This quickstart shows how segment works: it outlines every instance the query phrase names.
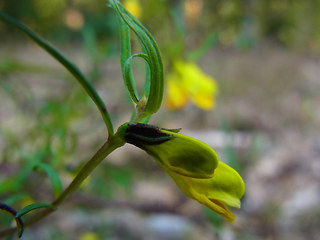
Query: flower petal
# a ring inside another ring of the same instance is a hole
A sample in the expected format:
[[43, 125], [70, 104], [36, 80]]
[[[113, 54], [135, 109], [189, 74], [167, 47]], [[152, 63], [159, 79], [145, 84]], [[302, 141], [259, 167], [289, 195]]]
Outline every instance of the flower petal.
[[151, 155], [155, 157], [161, 166], [162, 165], [179, 174], [185, 176], [202, 179], [211, 178], [213, 175], [214, 171], [218, 164], [218, 157], [214, 150], [210, 147], [204, 143], [196, 139], [187, 136], [162, 129], [161, 132], [175, 136], [176, 137], [169, 140], [158, 145], [151, 145], [145, 146], [145, 150]]
[[211, 110], [215, 105], [215, 97], [218, 90], [217, 82], [214, 78], [207, 74], [202, 71], [195, 63], [191, 62], [186, 62], [176, 61], [174, 65], [175, 73], [176, 71], [177, 80], [179, 80], [181, 86], [188, 97], [196, 106], [205, 110]]
[[224, 217], [228, 221], [233, 221], [236, 219], [232, 213], [225, 205], [232, 206], [230, 207], [240, 208], [240, 198], [243, 196], [245, 189], [243, 181], [239, 174], [233, 169], [224, 163], [220, 161], [213, 175], [210, 179], [200, 179], [189, 177], [179, 175], [169, 169], [164, 167], [164, 169], [172, 178], [180, 189], [189, 197], [197, 201], [211, 209]]
[[167, 77], [168, 78], [167, 83], [167, 90], [166, 105], [167, 105], [169, 109], [180, 109], [184, 107], [186, 105], [187, 101], [187, 94], [185, 90], [183, 85], [181, 85], [181, 81], [178, 80], [176, 74], [172, 74]]

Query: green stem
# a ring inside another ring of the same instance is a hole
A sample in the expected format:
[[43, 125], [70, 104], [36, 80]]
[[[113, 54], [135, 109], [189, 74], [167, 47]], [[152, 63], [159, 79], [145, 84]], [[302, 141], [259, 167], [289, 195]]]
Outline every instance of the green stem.
[[67, 197], [75, 190], [76, 190], [87, 177], [100, 163], [103, 159], [116, 149], [120, 147], [126, 143], [123, 140], [116, 136], [114, 136], [102, 146], [94, 156], [82, 167], [80, 171], [72, 182], [61, 194], [52, 204], [54, 207], [58, 207], [65, 199]]
[[58, 61], [76, 78], [96, 105], [100, 112], [108, 130], [108, 134], [109, 138], [114, 134], [111, 118], [103, 101], [93, 86], [81, 71], [61, 53], [54, 47], [45, 40], [39, 36], [26, 26], [2, 11], [0, 11], [0, 19], [7, 23], [9, 23], [23, 32], [45, 50], [53, 57]]
[[[74, 191], [78, 189], [81, 184], [88, 176], [101, 162], [103, 160], [112, 152], [116, 149], [124, 145], [126, 143], [119, 136], [115, 135], [109, 139], [96, 153], [81, 169], [80, 171], [67, 188], [60, 194], [58, 198], [51, 203], [52, 207], [44, 209], [31, 217], [25, 221], [24, 226], [28, 226], [32, 225], [41, 220], [55, 211], [64, 201], [67, 197], [71, 195]], [[8, 235], [18, 230], [14, 227], [0, 231], [0, 238]]]

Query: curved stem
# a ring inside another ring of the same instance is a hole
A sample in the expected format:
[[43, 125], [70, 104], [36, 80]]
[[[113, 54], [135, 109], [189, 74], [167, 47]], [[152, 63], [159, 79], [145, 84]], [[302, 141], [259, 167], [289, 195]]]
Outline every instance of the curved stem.
[[72, 182], [60, 195], [52, 204], [54, 207], [58, 207], [74, 190], [78, 188], [81, 184], [87, 177], [103, 159], [116, 149], [124, 145], [125, 143], [123, 140], [115, 136], [105, 143], [91, 159], [82, 167], [80, 171]]
[[103, 101], [93, 86], [90, 82], [80, 70], [61, 53], [54, 47], [45, 40], [39, 36], [26, 26], [2, 11], [0, 11], [0, 19], [7, 23], [9, 23], [23, 32], [58, 61], [73, 75], [82, 86], [93, 101], [96, 105], [100, 112], [108, 130], [108, 134], [109, 138], [114, 134], [111, 118]]
[[[68, 197], [76, 190], [78, 189], [81, 184], [88, 176], [101, 162], [106, 157], [112, 152], [116, 149], [124, 145], [126, 143], [119, 137], [115, 135], [110, 138], [81, 169], [80, 171], [73, 180], [70, 184], [51, 204], [53, 208], [48, 208], [44, 209], [31, 217], [25, 221], [24, 226], [29, 226], [34, 224], [49, 215], [57, 209], [64, 201]], [[8, 235], [18, 230], [15, 227], [6, 229], [0, 231], [0, 238]]]

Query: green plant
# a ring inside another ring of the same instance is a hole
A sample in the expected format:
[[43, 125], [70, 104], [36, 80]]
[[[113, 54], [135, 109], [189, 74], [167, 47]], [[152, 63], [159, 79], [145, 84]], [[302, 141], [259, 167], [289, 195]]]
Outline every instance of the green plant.
[[[35, 169], [39, 169], [47, 174], [51, 182], [54, 194], [54, 200], [50, 203], [34, 203], [27, 206], [18, 211], [9, 206], [8, 201], [0, 204], [0, 209], [12, 215], [17, 223], [15, 228], [10, 228], [0, 231], [0, 237], [18, 231], [18, 236], [21, 237], [24, 227], [36, 223], [56, 210], [81, 184], [98, 165], [112, 152], [127, 143], [135, 145], [154, 157], [161, 166], [173, 179], [181, 190], [189, 197], [201, 203], [224, 217], [227, 221], [234, 221], [235, 217], [227, 206], [240, 208], [240, 199], [244, 193], [244, 184], [238, 173], [226, 164], [220, 162], [214, 150], [200, 141], [178, 133], [180, 129], [166, 129], [147, 124], [151, 116], [157, 112], [161, 105], [163, 94], [163, 68], [159, 49], [154, 39], [147, 29], [116, 0], [110, 0], [110, 5], [115, 11], [120, 23], [121, 35], [121, 67], [126, 88], [135, 107], [130, 122], [124, 123], [114, 132], [111, 117], [104, 103], [94, 87], [81, 71], [61, 53], [47, 42], [25, 26], [5, 13], [0, 11], [0, 19], [21, 30], [58, 61], [73, 75], [96, 105], [107, 127], [108, 137], [106, 141], [87, 163], [83, 165], [68, 187], [63, 190], [58, 173], [55, 171], [54, 164], [43, 163], [39, 160], [44, 153], [40, 152], [32, 157], [28, 156], [30, 160], [24, 171], [17, 177], [22, 181], [26, 175]], [[132, 60], [137, 57], [143, 59], [147, 65], [145, 84], [142, 94], [138, 94], [132, 71]], [[132, 54], [130, 47], [130, 28], [141, 43], [142, 53]], [[24, 221], [23, 217], [32, 211], [36, 212]]]

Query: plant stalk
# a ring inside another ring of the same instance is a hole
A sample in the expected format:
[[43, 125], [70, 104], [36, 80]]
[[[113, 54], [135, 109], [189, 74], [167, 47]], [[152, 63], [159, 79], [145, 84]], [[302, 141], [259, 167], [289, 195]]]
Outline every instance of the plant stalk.
[[[32, 225], [38, 222], [55, 211], [65, 200], [68, 197], [76, 190], [78, 189], [81, 184], [98, 165], [112, 152], [116, 149], [124, 145], [125, 143], [121, 138], [115, 135], [109, 139], [82, 168], [67, 188], [51, 203], [52, 207], [43, 209], [36, 214], [27, 219], [24, 223], [25, 227]], [[0, 231], [0, 238], [8, 235], [13, 233], [18, 230], [15, 226], [11, 228], [8, 228]]]

